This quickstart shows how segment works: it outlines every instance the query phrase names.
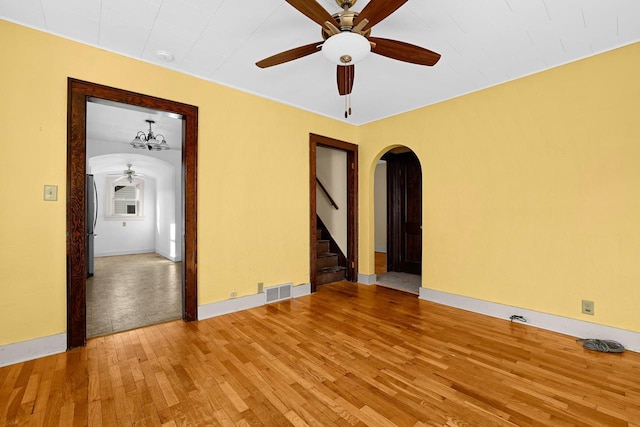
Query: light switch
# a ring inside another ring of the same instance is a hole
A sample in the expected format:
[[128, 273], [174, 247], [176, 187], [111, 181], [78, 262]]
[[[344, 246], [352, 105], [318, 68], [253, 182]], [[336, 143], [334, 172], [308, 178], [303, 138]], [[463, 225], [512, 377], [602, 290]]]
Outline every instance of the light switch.
[[47, 201], [57, 201], [57, 197], [58, 187], [57, 185], [44, 185], [44, 200]]

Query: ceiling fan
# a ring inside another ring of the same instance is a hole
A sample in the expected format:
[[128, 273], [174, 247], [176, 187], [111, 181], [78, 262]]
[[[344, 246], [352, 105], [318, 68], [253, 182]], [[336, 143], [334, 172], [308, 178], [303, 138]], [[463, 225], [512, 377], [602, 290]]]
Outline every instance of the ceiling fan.
[[291, 61], [321, 51], [337, 65], [337, 79], [338, 91], [341, 96], [346, 95], [345, 118], [351, 114], [349, 95], [352, 91], [354, 81], [355, 63], [367, 56], [371, 52], [393, 59], [420, 65], [434, 66], [442, 55], [427, 49], [404, 42], [371, 36], [372, 27], [386, 18], [409, 0], [371, 0], [360, 13], [349, 10], [358, 0], [334, 0], [343, 10], [332, 15], [315, 0], [285, 0], [292, 6], [322, 27], [322, 41], [317, 42], [285, 51], [264, 59], [256, 63], [258, 67], [265, 68]]
[[[145, 176], [141, 174], [137, 174], [136, 171], [131, 169], [132, 165], [131, 163], [127, 164], [127, 169], [122, 172], [122, 175], [121, 177], [114, 180], [114, 182], [116, 182], [125, 179], [130, 183], [132, 183], [134, 177], [141, 177]], [[112, 175], [121, 175], [121, 174], [109, 174]]]

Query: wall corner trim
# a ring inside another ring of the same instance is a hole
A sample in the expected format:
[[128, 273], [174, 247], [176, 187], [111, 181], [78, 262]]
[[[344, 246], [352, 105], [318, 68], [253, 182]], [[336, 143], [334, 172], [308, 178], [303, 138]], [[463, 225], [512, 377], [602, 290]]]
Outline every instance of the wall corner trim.
[[419, 298], [425, 300], [489, 316], [503, 319], [508, 321], [510, 316], [514, 314], [524, 316], [527, 320], [527, 325], [580, 338], [589, 338], [615, 340], [623, 345], [628, 350], [640, 353], [640, 333], [613, 327], [536, 311], [490, 302], [468, 297], [430, 289], [422, 287], [419, 294]]
[[34, 339], [15, 343], [0, 346], [0, 367], [6, 366], [42, 357], [65, 352], [67, 343], [67, 333], [58, 334]]

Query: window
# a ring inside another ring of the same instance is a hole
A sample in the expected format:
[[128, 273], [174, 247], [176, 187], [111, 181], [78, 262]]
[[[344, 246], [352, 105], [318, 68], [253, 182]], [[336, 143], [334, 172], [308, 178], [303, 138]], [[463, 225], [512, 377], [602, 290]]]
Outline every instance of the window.
[[144, 181], [138, 178], [133, 178], [130, 183], [128, 179], [114, 178], [108, 178], [107, 181], [108, 196], [106, 217], [121, 218], [125, 217], [129, 219], [143, 218], [143, 199]]

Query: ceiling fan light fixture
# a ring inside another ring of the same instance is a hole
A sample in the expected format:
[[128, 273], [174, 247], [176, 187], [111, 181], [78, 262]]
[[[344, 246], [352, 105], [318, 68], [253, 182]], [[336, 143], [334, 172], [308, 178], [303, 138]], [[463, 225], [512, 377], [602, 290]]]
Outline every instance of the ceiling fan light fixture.
[[322, 51], [326, 58], [336, 65], [349, 65], [354, 64], [362, 60], [368, 56], [371, 50], [371, 46], [368, 40], [362, 35], [345, 31], [330, 37], [322, 44]]
[[122, 173], [112, 174], [109, 175], [119, 175], [119, 178], [114, 179], [113, 182], [118, 182], [122, 180], [126, 180], [127, 182], [131, 184], [140, 177], [144, 176], [137, 173], [135, 170], [131, 169], [132, 165], [133, 164], [129, 163], [127, 165], [127, 169], [121, 172]]

